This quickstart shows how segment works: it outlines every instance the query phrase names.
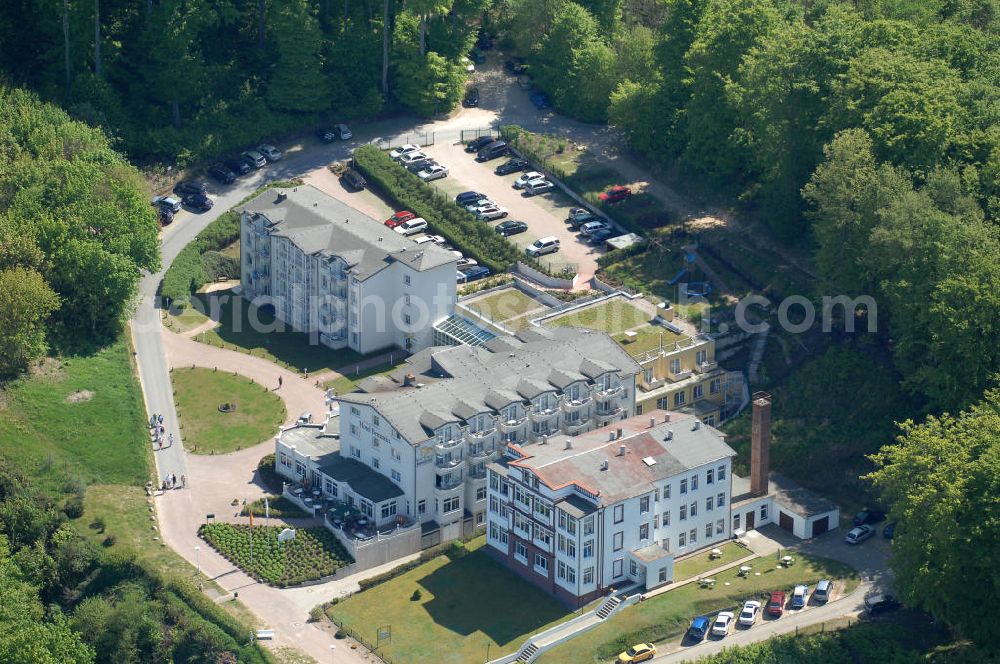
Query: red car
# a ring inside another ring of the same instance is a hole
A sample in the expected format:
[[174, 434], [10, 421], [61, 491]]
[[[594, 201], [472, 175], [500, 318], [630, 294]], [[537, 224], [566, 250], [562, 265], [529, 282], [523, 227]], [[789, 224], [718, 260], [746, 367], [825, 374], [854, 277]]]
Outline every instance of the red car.
[[779, 617], [782, 615], [786, 597], [785, 591], [773, 591], [770, 596], [766, 609], [767, 615], [774, 617]]
[[416, 218], [416, 215], [412, 212], [404, 210], [396, 213], [384, 222], [385, 225], [390, 228], [394, 228], [407, 221]]
[[613, 186], [606, 192], [601, 193], [599, 196], [600, 201], [608, 203], [620, 202], [628, 198], [632, 193], [630, 187], [620, 186]]

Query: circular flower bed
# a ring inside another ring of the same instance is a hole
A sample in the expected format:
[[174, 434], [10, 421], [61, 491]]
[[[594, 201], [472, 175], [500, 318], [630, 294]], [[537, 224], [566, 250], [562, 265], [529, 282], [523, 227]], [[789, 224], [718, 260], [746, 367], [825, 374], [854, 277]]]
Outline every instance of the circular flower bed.
[[332, 533], [323, 528], [296, 528], [296, 538], [279, 544], [277, 536], [285, 527], [254, 526], [253, 531], [253, 563], [250, 562], [250, 526], [241, 524], [214, 523], [202, 525], [198, 534], [210, 545], [231, 562], [254, 578], [282, 587], [294, 585], [332, 575], [338, 569], [354, 561]]
[[236, 403], [224, 403], [218, 406], [218, 410], [223, 413], [231, 413], [236, 411], [237, 407]]

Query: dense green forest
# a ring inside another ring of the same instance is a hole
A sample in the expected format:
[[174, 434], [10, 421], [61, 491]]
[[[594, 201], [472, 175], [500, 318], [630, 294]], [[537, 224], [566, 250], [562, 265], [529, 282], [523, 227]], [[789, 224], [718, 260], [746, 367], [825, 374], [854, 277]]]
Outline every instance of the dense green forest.
[[343, 0], [220, 0], [108, 0], [53, 2], [46, 0], [13, 0], [0, 4], [0, 68], [14, 80], [59, 103], [73, 115], [104, 127], [134, 160], [186, 163], [250, 144], [275, 133], [299, 129], [314, 121], [371, 117], [383, 109], [401, 107], [423, 115], [449, 110], [460, 98], [465, 74], [460, 62], [475, 40], [478, 21], [489, 0]]

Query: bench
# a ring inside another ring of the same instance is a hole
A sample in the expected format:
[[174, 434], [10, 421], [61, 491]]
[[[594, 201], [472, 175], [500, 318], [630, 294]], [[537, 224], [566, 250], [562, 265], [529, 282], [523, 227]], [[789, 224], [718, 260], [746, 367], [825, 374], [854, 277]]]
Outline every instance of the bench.
[[273, 640], [275, 635], [275, 630], [271, 629], [257, 629], [256, 632], [256, 638], [259, 640], [265, 639], [268, 640]]

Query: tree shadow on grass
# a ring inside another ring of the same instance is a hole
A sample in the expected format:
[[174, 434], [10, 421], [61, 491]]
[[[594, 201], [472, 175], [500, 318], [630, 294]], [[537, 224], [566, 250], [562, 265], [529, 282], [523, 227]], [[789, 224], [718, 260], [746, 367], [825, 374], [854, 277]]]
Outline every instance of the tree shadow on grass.
[[559, 602], [510, 572], [482, 551], [476, 551], [441, 567], [419, 581], [422, 587], [434, 595], [424, 606], [436, 624], [443, 628], [465, 636], [482, 632], [501, 647], [513, 641], [519, 641], [536, 632], [546, 625], [567, 616], [568, 610]]

